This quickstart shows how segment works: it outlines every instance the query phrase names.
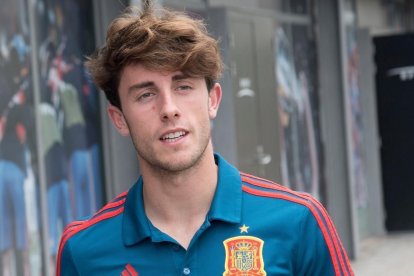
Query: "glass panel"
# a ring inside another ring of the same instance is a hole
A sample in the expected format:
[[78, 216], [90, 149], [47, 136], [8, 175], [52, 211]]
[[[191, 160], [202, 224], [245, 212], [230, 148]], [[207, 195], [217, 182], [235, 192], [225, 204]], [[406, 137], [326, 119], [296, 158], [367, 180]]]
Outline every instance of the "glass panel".
[[281, 146], [282, 152], [281, 160], [283, 183], [296, 190], [305, 191], [319, 197], [321, 179], [320, 174], [321, 170], [320, 137], [318, 113], [318, 98], [316, 88], [316, 77], [315, 48], [314, 41], [307, 26], [299, 26], [285, 25], [276, 27], [275, 40], [275, 66], [281, 130]]
[[[74, 219], [80, 219], [91, 214], [102, 205], [103, 185], [102, 179], [100, 115], [98, 91], [91, 83], [84, 66], [84, 56], [90, 54], [94, 48], [94, 41], [92, 7], [91, 1], [77, 0], [56, 1], [38, 0], [36, 4], [35, 11], [37, 40], [39, 44], [38, 49], [38, 57], [40, 84], [40, 105], [38, 109], [41, 128], [41, 156], [44, 160], [47, 192], [48, 218], [48, 243], [52, 267], [56, 257], [59, 239], [65, 226]], [[49, 270], [54, 272], [54, 266]]]
[[[296, 14], [308, 14], [310, 11], [310, 5], [309, 0], [253, 0], [255, 1], [249, 0], [225, 0], [227, 1], [219, 0], [210, 0], [208, 5], [212, 7], [215, 6], [242, 7], [245, 8], [253, 8], [283, 12], [291, 13]], [[163, 2], [169, 2], [168, 0]]]
[[351, 138], [348, 142], [350, 145], [349, 153], [351, 158], [349, 166], [352, 168], [351, 173], [354, 194], [353, 199], [356, 203], [358, 214], [359, 223], [358, 224], [360, 236], [363, 237], [368, 234], [368, 218], [367, 220], [368, 191], [364, 165], [366, 157], [363, 150], [364, 128], [362, 119], [361, 98], [361, 92], [359, 82], [359, 51], [357, 41], [356, 5], [354, 0], [345, 0], [345, 15], [344, 30], [345, 28], [346, 57], [345, 64], [347, 73], [346, 78], [347, 84], [345, 93], [346, 99], [345, 111], [349, 119], [347, 132], [352, 133], [347, 136]]
[[290, 12], [296, 14], [306, 14], [310, 13], [310, 7], [309, 0], [289, 0], [290, 8]]
[[4, 0], [0, 12], [0, 164], [0, 275], [41, 275], [42, 267], [42, 249], [39, 195], [38, 167], [36, 151], [36, 133], [34, 117], [34, 92], [32, 84], [30, 41], [27, 1]]

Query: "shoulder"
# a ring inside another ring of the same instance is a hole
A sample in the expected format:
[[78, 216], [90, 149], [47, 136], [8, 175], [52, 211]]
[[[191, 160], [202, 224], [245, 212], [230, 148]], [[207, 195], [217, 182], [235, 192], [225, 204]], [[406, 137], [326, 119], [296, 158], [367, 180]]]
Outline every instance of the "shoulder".
[[261, 201], [261, 199], [272, 202], [277, 202], [277, 206], [282, 206], [290, 210], [294, 209], [306, 216], [307, 213], [312, 215], [320, 227], [324, 228], [332, 223], [328, 213], [322, 204], [313, 196], [307, 193], [295, 191], [285, 186], [283, 186], [272, 181], [268, 180], [244, 173], [240, 173], [242, 181], [242, 189], [244, 193], [254, 197]]
[[[107, 204], [92, 216], [84, 220], [75, 221], [69, 224], [65, 229], [62, 235], [60, 242], [57, 259], [57, 275], [60, 275], [61, 269], [65, 270], [66, 275], [72, 275], [72, 273], [67, 273], [67, 271], [76, 271], [79, 260], [88, 256], [87, 254], [92, 254], [91, 251], [97, 250], [99, 251], [101, 247], [101, 240], [121, 231], [121, 215], [124, 211], [124, 206], [127, 194], [127, 192], [124, 192]], [[73, 254], [76, 250], [76, 262]], [[74, 272], [73, 274], [78, 274]]]
[[60, 249], [64, 247], [67, 241], [76, 235], [83, 232], [88, 231], [92, 231], [100, 227], [103, 222], [113, 219], [117, 217], [123, 213], [125, 200], [126, 200], [127, 192], [124, 192], [119, 195], [110, 202], [103, 207], [93, 215], [85, 220], [81, 220], [75, 221], [69, 224], [65, 229], [62, 235], [60, 245]]
[[243, 192], [252, 195], [259, 197], [267, 198], [271, 198], [278, 199], [312, 208], [318, 208], [322, 207], [318, 200], [317, 200], [311, 195], [307, 193], [295, 191], [287, 187], [272, 181], [244, 173], [240, 173], [242, 182], [242, 188]]

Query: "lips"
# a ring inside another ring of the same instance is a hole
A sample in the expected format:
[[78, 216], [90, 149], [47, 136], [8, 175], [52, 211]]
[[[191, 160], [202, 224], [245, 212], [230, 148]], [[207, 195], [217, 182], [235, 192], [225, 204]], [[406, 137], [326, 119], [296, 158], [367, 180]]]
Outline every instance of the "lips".
[[177, 131], [171, 132], [170, 132], [164, 135], [160, 138], [161, 141], [170, 142], [174, 142], [187, 135], [187, 132], [182, 130]]

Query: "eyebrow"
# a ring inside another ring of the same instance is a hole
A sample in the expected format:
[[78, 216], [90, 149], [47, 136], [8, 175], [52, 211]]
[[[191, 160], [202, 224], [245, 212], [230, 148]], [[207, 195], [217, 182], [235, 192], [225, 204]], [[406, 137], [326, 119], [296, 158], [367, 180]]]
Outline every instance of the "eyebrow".
[[181, 80], [191, 78], [191, 77], [185, 74], [180, 73], [175, 75], [172, 77], [173, 82], [174, 81]]
[[152, 81], [144, 81], [146, 82], [138, 83], [133, 85], [128, 88], [128, 94], [134, 91], [135, 90], [136, 90], [149, 87], [154, 86], [154, 82]]

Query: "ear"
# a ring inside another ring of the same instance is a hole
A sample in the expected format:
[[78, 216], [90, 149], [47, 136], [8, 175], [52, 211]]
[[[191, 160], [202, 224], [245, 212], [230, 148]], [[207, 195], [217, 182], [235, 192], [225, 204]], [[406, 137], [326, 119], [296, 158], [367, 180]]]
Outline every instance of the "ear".
[[209, 93], [209, 115], [210, 119], [214, 119], [216, 116], [218, 111], [222, 96], [222, 91], [221, 87], [219, 83], [215, 83]]
[[114, 126], [117, 130], [122, 136], [128, 136], [129, 134], [129, 129], [123, 114], [121, 110], [117, 107], [113, 105], [109, 105], [107, 108], [107, 112]]

